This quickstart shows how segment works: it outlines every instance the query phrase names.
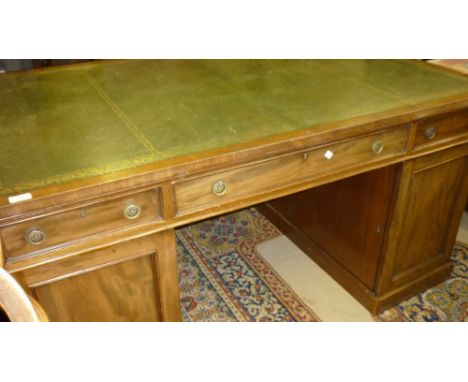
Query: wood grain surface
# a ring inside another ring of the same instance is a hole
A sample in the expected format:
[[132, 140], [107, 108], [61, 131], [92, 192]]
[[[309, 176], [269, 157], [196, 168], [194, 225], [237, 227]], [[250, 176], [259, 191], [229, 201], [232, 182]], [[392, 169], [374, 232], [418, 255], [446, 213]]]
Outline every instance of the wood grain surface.
[[[181, 321], [174, 231], [176, 227], [307, 190], [276, 215], [285, 227], [294, 228], [306, 247], [317, 254], [316, 261], [373, 312], [445, 277], [449, 271], [448, 255], [467, 195], [468, 115], [468, 78], [411, 61], [310, 61], [306, 60], [184, 61], [160, 61], [96, 63], [0, 77], [0, 261], [26, 294], [32, 291], [52, 320], [75, 321]], [[32, 227], [44, 228], [48, 238], [39, 246], [27, 245], [23, 236]], [[128, 221], [122, 214], [123, 205], [131, 201], [142, 205], [140, 218]], [[23, 191], [32, 192], [32, 200], [11, 204], [7, 197]], [[224, 180], [228, 190], [222, 197], [212, 194], [213, 182]], [[374, 153], [371, 146], [378, 140], [384, 145], [381, 153]], [[436, 133], [428, 139], [427, 129], [436, 126]], [[329, 160], [323, 156], [328, 151], [334, 154]]]
[[[365, 285], [368, 289], [373, 290], [378, 268], [383, 240], [386, 230], [389, 209], [392, 196], [395, 172], [395, 165], [335, 182], [270, 202], [272, 208], [289, 221], [290, 225], [314, 242]], [[300, 247], [302, 241], [297, 243]]]

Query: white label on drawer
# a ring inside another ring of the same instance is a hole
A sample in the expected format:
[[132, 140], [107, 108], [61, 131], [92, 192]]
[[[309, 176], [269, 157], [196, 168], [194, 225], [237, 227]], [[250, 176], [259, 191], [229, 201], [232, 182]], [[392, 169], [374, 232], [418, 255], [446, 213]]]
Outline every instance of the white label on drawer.
[[333, 158], [334, 154], [332, 151], [328, 150], [327, 150], [324, 155], [325, 158], [329, 160]]
[[10, 204], [33, 199], [32, 198], [32, 194], [30, 193], [23, 193], [25, 194], [16, 195], [8, 197], [8, 200]]

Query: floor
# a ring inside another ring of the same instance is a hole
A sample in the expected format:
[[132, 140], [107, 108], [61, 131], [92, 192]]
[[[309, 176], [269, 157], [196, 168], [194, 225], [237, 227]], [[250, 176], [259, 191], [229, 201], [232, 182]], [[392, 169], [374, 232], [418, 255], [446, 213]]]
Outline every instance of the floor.
[[[302, 299], [319, 317], [322, 321], [365, 322], [370, 322], [374, 321], [370, 313], [356, 300], [285, 236], [281, 236], [265, 242], [256, 247], [258, 251], [296, 292]], [[468, 213], [465, 211], [457, 237], [457, 241], [468, 243]]]

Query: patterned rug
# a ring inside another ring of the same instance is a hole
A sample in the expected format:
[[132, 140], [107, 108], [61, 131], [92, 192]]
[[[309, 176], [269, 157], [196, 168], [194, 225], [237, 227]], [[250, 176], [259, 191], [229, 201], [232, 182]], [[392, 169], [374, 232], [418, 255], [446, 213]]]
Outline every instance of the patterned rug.
[[[209, 220], [177, 230], [177, 243], [183, 317], [185, 321], [319, 321], [318, 317], [301, 300], [272, 268], [256, 251], [256, 246], [262, 242], [276, 237], [281, 234], [264, 216], [253, 208]], [[382, 313], [377, 319], [387, 321], [468, 321], [468, 245], [458, 243], [454, 248], [452, 256], [453, 270], [451, 278], [424, 292]]]
[[263, 322], [280, 321], [319, 321], [316, 315], [310, 310], [262, 257], [257, 254], [256, 249], [257, 244], [280, 235], [279, 231], [262, 215], [252, 208], [185, 227], [176, 231], [180, 288], [183, 317], [184, 321], [259, 321]]
[[412, 298], [384, 312], [379, 317], [385, 321], [440, 321], [451, 322], [455, 321], [468, 322], [468, 246], [458, 242], [453, 251], [451, 259], [453, 267], [451, 277], [447, 280], [424, 292], [420, 293]]

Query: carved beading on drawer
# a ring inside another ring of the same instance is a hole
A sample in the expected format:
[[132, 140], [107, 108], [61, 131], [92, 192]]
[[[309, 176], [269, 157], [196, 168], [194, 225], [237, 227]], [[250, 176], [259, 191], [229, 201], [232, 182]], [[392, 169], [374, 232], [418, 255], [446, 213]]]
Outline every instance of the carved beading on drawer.
[[200, 177], [182, 181], [174, 184], [177, 214], [181, 215], [224, 203], [280, 189], [325, 175], [392, 157], [406, 152], [408, 131], [404, 126], [383, 132], [297, 153], [284, 156]]
[[28, 220], [6, 226], [0, 229], [0, 234], [8, 260], [13, 260], [27, 255], [39, 253], [111, 232], [117, 231], [137, 225], [162, 219], [160, 189], [156, 188], [112, 199], [73, 207], [65, 211], [60, 211], [43, 216], [39, 216]]

